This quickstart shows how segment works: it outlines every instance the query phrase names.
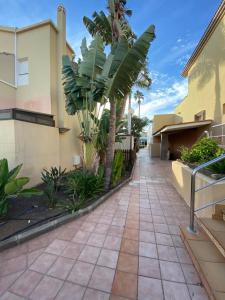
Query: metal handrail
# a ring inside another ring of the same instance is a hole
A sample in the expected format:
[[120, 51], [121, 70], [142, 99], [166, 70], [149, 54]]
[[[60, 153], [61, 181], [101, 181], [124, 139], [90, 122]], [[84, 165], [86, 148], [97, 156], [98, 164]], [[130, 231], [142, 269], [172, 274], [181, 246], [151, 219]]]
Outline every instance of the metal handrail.
[[[190, 211], [190, 222], [189, 231], [193, 233], [197, 233], [196, 232], [194, 224], [194, 216], [195, 212], [213, 205], [224, 201], [225, 199], [214, 202], [206, 205], [196, 210], [195, 207], [195, 193], [199, 191], [207, 188], [223, 180], [222, 179], [221, 177], [219, 180], [216, 180], [212, 183], [201, 188], [196, 190], [195, 185], [196, 182], [195, 181], [196, 175], [200, 170], [205, 169], [205, 168], [225, 159], [225, 154], [205, 163], [198, 166], [192, 171], [191, 178], [191, 192]], [[225, 177], [222, 178], [225, 179]]]

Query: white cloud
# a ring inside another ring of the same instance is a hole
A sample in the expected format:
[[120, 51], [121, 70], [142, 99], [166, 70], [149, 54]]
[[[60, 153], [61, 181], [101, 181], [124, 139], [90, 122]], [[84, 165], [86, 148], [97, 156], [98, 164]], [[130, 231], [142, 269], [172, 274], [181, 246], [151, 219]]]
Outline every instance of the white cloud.
[[[146, 116], [151, 119], [155, 114], [166, 113], [172, 112], [176, 106], [177, 105], [178, 105], [180, 101], [182, 101], [187, 94], [187, 80], [183, 79], [179, 81], [175, 81], [172, 85], [167, 87], [168, 88], [159, 88], [154, 91], [150, 91], [145, 94], [145, 98], [144, 102], [141, 106], [141, 115], [142, 117]], [[134, 99], [132, 99], [132, 104], [134, 108], [135, 106], [135, 113], [137, 116], [138, 112], [138, 108], [136, 103]]]

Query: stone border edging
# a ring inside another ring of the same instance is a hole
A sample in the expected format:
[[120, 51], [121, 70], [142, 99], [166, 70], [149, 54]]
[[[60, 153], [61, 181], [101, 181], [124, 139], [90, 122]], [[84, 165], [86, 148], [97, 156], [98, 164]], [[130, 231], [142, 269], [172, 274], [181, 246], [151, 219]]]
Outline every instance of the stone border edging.
[[73, 214], [69, 214], [58, 218], [40, 226], [26, 231], [18, 234], [5, 240], [1, 242], [0, 243], [0, 251], [4, 250], [11, 247], [16, 246], [24, 242], [40, 235], [56, 228], [69, 222], [70, 221], [75, 220], [84, 215], [92, 211], [105, 201], [116, 192], [119, 190], [132, 180], [135, 167], [136, 163], [136, 160], [135, 160], [131, 173], [130, 177], [126, 179], [121, 183], [117, 186], [104, 195], [96, 201], [87, 207], [83, 209], [81, 209]]

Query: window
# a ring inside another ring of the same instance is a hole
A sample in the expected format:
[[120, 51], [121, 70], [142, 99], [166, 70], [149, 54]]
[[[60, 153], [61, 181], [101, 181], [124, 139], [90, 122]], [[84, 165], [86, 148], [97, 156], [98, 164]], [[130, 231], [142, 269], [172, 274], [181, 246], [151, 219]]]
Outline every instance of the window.
[[206, 112], [205, 110], [204, 110], [200, 112], [195, 115], [194, 118], [196, 122], [200, 121], [204, 121], [205, 120]]
[[24, 86], [29, 84], [29, 77], [28, 62], [28, 58], [22, 58], [24, 59], [19, 59], [17, 62], [17, 85], [20, 86]]

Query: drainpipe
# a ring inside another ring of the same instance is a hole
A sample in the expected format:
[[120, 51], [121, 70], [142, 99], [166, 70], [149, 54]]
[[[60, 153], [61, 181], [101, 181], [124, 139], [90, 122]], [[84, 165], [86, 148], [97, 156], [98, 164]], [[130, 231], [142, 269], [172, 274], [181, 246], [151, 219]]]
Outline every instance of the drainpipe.
[[62, 82], [62, 56], [66, 54], [66, 13], [65, 8], [61, 5], [59, 5], [57, 11], [57, 26], [58, 30], [57, 39], [57, 55], [58, 75], [57, 83], [58, 89], [58, 101], [57, 105], [58, 117], [58, 127], [60, 128], [64, 128], [65, 126], [64, 122], [65, 102], [63, 87]]
[[14, 81], [15, 86], [17, 89], [17, 29], [15, 26], [14, 41], [14, 65], [15, 63], [14, 72], [15, 70], [14, 75], [15, 76]]

